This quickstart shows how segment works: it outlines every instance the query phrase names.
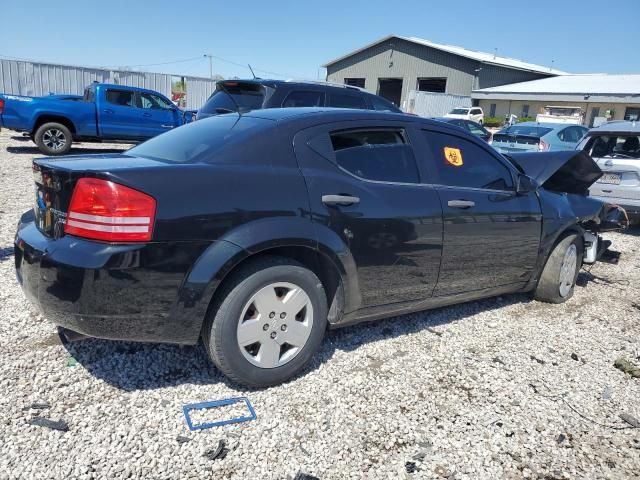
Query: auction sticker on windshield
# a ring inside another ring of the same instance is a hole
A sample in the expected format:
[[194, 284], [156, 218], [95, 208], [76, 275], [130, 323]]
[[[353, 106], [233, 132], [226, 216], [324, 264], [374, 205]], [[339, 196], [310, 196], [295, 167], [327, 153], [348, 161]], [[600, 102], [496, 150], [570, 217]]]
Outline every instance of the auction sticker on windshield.
[[613, 184], [617, 185], [621, 183], [621, 178], [619, 174], [613, 173], [606, 173], [596, 181], [599, 183], [609, 184]]
[[452, 147], [444, 147], [444, 155], [447, 162], [452, 165], [458, 167], [463, 165], [463, 158], [460, 149]]

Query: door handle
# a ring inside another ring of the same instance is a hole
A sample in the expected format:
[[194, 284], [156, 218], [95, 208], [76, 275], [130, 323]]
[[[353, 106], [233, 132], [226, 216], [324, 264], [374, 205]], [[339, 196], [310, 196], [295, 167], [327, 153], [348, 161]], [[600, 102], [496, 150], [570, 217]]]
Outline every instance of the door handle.
[[175, 126], [171, 125], [164, 125], [164, 124], [160, 126], [163, 128], [172, 128]]
[[153, 115], [150, 113], [146, 112], [142, 114], [144, 115], [142, 116], [146, 117], [150, 117]]
[[111, 109], [104, 109], [103, 111], [104, 113], [108, 113], [111, 114], [115, 112]]
[[348, 195], [322, 195], [322, 201], [325, 205], [336, 206], [348, 206], [350, 205], [359, 204], [361, 198], [357, 197]]
[[454, 208], [466, 209], [475, 206], [475, 202], [466, 200], [449, 200], [447, 204], [448, 204], [449, 207]]

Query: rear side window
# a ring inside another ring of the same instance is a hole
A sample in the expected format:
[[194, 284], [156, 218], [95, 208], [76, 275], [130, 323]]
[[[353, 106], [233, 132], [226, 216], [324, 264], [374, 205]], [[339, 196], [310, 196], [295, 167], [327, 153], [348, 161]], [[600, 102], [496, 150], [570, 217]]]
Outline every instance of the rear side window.
[[135, 106], [134, 99], [134, 92], [122, 90], [108, 89], [106, 92], [106, 102], [120, 106], [133, 107]]
[[200, 110], [205, 113], [214, 115], [238, 111], [239, 106], [241, 113], [262, 108], [265, 94], [263, 86], [258, 84], [245, 84], [238, 82], [229, 82], [217, 86], [215, 91], [209, 98]]
[[324, 106], [324, 92], [314, 91], [293, 91], [287, 95], [287, 96], [283, 102], [282, 107], [309, 107]]
[[587, 130], [587, 129], [577, 126], [569, 127], [562, 130], [557, 134], [558, 138], [562, 141], [566, 142], [577, 143], [583, 137]]
[[405, 132], [399, 129], [374, 129], [370, 130], [356, 130], [331, 133], [331, 141], [335, 155], [336, 163], [344, 170], [360, 178], [367, 180], [400, 183], [419, 183], [419, 174], [412, 148], [407, 142]]
[[507, 167], [488, 151], [472, 142], [456, 136], [442, 133], [423, 130], [425, 137], [430, 148], [433, 160], [434, 176], [440, 184], [450, 186], [497, 190], [513, 190], [513, 182], [511, 174]]
[[329, 96], [328, 107], [341, 108], [367, 109], [366, 103], [363, 97], [359, 96], [349, 95], [337, 93], [331, 93]]

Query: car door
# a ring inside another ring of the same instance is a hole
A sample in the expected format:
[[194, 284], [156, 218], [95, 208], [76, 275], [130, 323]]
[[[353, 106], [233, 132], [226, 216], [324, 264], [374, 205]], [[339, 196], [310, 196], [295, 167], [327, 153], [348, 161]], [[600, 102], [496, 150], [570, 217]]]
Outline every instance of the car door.
[[137, 96], [138, 118], [141, 134], [145, 138], [150, 138], [172, 129], [179, 125], [179, 110], [168, 100], [159, 95], [153, 94], [149, 92], [139, 92]]
[[435, 187], [421, 183], [413, 148], [409, 122], [379, 122], [359, 121], [326, 124], [301, 131], [294, 138], [294, 149], [309, 191], [311, 216], [319, 223], [318, 230], [329, 229], [346, 245], [356, 264], [359, 289], [364, 307], [420, 301], [431, 296], [437, 280], [442, 246], [442, 211]]
[[105, 98], [100, 107], [99, 114], [99, 126], [102, 137], [106, 139], [140, 139], [142, 134], [140, 124], [139, 112], [136, 107], [134, 91], [130, 90], [114, 88], [107, 88], [104, 94]]
[[444, 131], [428, 126], [421, 130], [423, 143], [421, 164], [434, 184], [443, 208], [443, 249], [440, 273], [434, 296], [440, 296], [510, 286], [515, 289], [529, 280], [537, 260], [541, 231], [541, 210], [536, 193], [516, 194], [515, 187], [516, 172], [505, 159], [479, 140], [462, 136], [452, 131]]

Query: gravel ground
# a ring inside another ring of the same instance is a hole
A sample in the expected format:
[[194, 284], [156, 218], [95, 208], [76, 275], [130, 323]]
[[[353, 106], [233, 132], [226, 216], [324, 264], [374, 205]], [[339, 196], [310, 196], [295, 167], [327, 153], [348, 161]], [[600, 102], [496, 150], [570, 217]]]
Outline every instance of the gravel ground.
[[[62, 345], [54, 327], [28, 304], [14, 278], [12, 240], [19, 215], [32, 206], [33, 192], [30, 162], [37, 152], [30, 142], [15, 140], [5, 130], [0, 135], [0, 391], [0, 478], [292, 478], [299, 471], [322, 478], [447, 478], [466, 479], [531, 478], [640, 478], [640, 432], [620, 417], [640, 419], [640, 380], [613, 367], [620, 356], [640, 364], [640, 230], [607, 235], [623, 254], [620, 266], [598, 264], [582, 276], [574, 298], [564, 306], [534, 302], [524, 295], [508, 296], [415, 314], [330, 332], [316, 361], [302, 376], [285, 385], [260, 391], [243, 391], [228, 383], [207, 361], [203, 348], [89, 340]], [[258, 420], [193, 433], [186, 428], [181, 405], [239, 395], [248, 395], [257, 411]], [[65, 421], [69, 431], [63, 432], [27, 423], [37, 417]], [[204, 454], [216, 449], [221, 439], [229, 450], [225, 458], [210, 459]]]

